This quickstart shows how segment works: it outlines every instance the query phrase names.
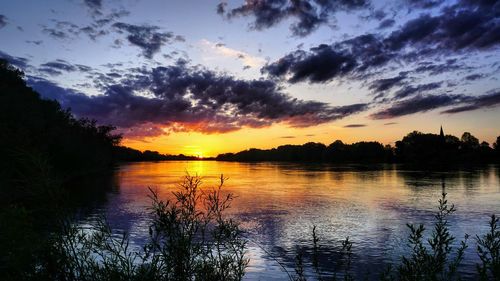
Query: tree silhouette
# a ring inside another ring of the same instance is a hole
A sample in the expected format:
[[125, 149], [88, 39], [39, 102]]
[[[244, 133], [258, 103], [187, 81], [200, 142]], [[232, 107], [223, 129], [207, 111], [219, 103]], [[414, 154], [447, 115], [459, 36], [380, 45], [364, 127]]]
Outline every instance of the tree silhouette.
[[332, 162], [336, 163], [353, 162], [363, 163], [367, 162], [382, 163], [395, 162], [422, 165], [429, 165], [450, 166], [459, 164], [480, 163], [487, 163], [498, 161], [499, 157], [498, 148], [499, 138], [494, 145], [495, 149], [491, 148], [487, 142], [479, 143], [478, 139], [468, 132], [464, 133], [460, 139], [452, 135], [437, 134], [423, 133], [414, 130], [397, 142], [394, 147], [376, 142], [368, 142], [364, 141], [345, 145], [341, 140], [337, 140], [326, 146], [322, 144], [310, 142], [303, 145], [283, 145], [276, 148], [265, 150], [254, 148], [235, 153], [227, 153], [218, 155], [215, 159], [223, 161], [286, 161], [309, 162]]

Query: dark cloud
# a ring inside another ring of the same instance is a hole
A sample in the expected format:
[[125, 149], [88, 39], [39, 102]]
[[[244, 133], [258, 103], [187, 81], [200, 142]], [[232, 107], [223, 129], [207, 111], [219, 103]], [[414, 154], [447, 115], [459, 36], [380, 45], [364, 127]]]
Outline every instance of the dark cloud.
[[465, 79], [469, 81], [473, 81], [481, 79], [485, 77], [485, 75], [483, 74], [479, 74], [475, 73], [477, 74], [472, 74], [465, 77]]
[[382, 29], [389, 28], [395, 25], [395, 20], [393, 19], [386, 19], [382, 21], [379, 24], [378, 29]]
[[419, 43], [426, 38], [427, 38], [434, 32], [438, 29], [440, 21], [438, 17], [432, 17], [428, 15], [423, 15], [418, 18], [410, 21], [405, 24], [402, 28], [393, 32], [389, 37], [384, 40], [388, 48], [395, 50], [399, 50], [409, 44], [414, 44]]
[[7, 17], [4, 15], [0, 14], [0, 29], [6, 26], [7, 24]]
[[[130, 12], [123, 10], [117, 10], [106, 14], [99, 11], [98, 13], [93, 13], [92, 21], [88, 25], [80, 26], [74, 23], [67, 21], [63, 21], [55, 19], [51, 19], [52, 25], [41, 25], [43, 32], [56, 39], [65, 39], [77, 37], [81, 34], [87, 35], [90, 39], [95, 40], [99, 37], [106, 35], [110, 33], [110, 24], [121, 18], [130, 14]], [[90, 7], [97, 7], [96, 4], [86, 4]], [[100, 3], [100, 1], [89, 1], [89, 3]]]
[[113, 11], [108, 14], [101, 15], [101, 16], [96, 19], [95, 20], [94, 25], [97, 26], [97, 25], [100, 26], [109, 24], [115, 21], [120, 18], [127, 16], [131, 13], [130, 12], [125, 10], [120, 10], [116, 11]]
[[115, 72], [111, 72], [106, 74], [108, 77], [115, 78], [120, 78], [123, 76], [120, 74]]
[[[45, 79], [31, 77], [28, 82], [45, 97], [60, 101], [63, 107], [70, 107], [75, 114], [96, 119], [102, 123], [112, 123], [125, 132], [143, 132], [142, 125], [153, 128], [147, 132], [160, 132], [187, 131], [198, 131], [206, 133], [220, 133], [232, 131], [247, 127], [265, 127], [275, 123], [283, 123], [293, 127], [306, 127], [336, 120], [366, 110], [368, 104], [356, 104], [341, 106], [333, 106], [320, 102], [298, 100], [282, 92], [279, 85], [269, 80], [241, 80], [234, 77], [197, 67], [188, 67], [184, 61], [173, 66], [154, 68], [150, 70], [142, 68], [132, 70], [117, 83], [103, 86], [105, 94], [96, 96], [87, 96], [72, 90], [64, 89]], [[152, 95], [145, 98], [144, 92]]]
[[468, 98], [460, 95], [419, 95], [412, 98], [397, 102], [385, 109], [378, 111], [370, 116], [374, 119], [388, 119], [402, 116], [412, 114], [419, 112], [424, 112], [441, 107], [447, 106], [454, 105]]
[[77, 71], [84, 72], [89, 72], [93, 70], [93, 68], [92, 67], [80, 64], [75, 64], [74, 66], [79, 70]]
[[41, 40], [26, 40], [26, 43], [31, 43], [35, 45], [40, 45], [44, 42]]
[[222, 15], [226, 12], [226, 8], [227, 4], [226, 2], [222, 2], [218, 4], [216, 8], [217, 14]]
[[395, 100], [399, 100], [415, 94], [420, 94], [440, 88], [442, 84], [442, 82], [432, 82], [434, 83], [430, 83], [413, 86], [414, 85], [407, 85], [400, 89], [394, 93], [394, 98]]
[[371, 18], [375, 19], [379, 21], [383, 20], [387, 15], [387, 13], [383, 10], [374, 10], [367, 19], [371, 19]]
[[454, 71], [468, 68], [467, 66], [457, 63], [459, 62], [455, 59], [449, 59], [444, 62], [444, 63], [424, 61], [418, 63], [416, 68], [412, 72], [423, 74], [421, 73], [425, 73], [431, 75], [437, 75]]
[[89, 72], [93, 69], [90, 67], [85, 65], [77, 64], [74, 65], [66, 61], [61, 59], [57, 59], [57, 60], [45, 63], [40, 65], [39, 71], [52, 75], [61, 75], [63, 71], [64, 72], [73, 72], [77, 71], [84, 72]]
[[108, 68], [120, 67], [123, 66], [123, 63], [119, 62], [115, 63], [108, 63], [101, 65]]
[[135, 25], [119, 22], [112, 25], [120, 32], [124, 32], [128, 34], [127, 39], [129, 43], [138, 47], [142, 49], [144, 57], [152, 59], [153, 55], [159, 52], [162, 46], [175, 41], [182, 41], [185, 39], [182, 37], [176, 36], [171, 32], [161, 32], [159, 26], [143, 25]]
[[373, 34], [369, 34], [360, 36], [331, 45], [327, 45], [323, 44], [310, 49], [309, 52], [298, 50], [285, 56], [278, 61], [265, 65], [261, 70], [262, 72], [278, 78], [288, 77], [288, 81], [292, 83], [303, 81], [308, 81], [314, 83], [320, 83], [327, 82], [335, 78], [351, 75], [363, 74], [367, 71], [380, 66], [384, 65], [392, 59], [394, 55], [391, 51], [385, 50], [382, 41]]
[[84, 0], [84, 2], [87, 6], [93, 15], [100, 15], [103, 13], [101, 12], [102, 6], [102, 0]]
[[414, 8], [427, 9], [434, 8], [439, 6], [445, 1], [443, 0], [406, 0], [407, 4], [410, 8]]
[[[298, 50], [288, 54], [276, 61], [268, 64], [262, 68], [262, 72], [277, 78], [286, 78], [292, 83], [307, 81], [314, 83], [324, 83], [336, 78], [347, 76], [365, 79], [368, 74], [391, 63], [396, 64], [400, 67], [401, 63], [410, 64], [423, 61], [433, 57], [449, 56], [453, 54], [462, 55], [466, 52], [489, 51], [500, 44], [500, 22], [498, 16], [500, 4], [490, 3], [495, 1], [463, 1], [454, 5], [444, 8], [441, 13], [435, 16], [428, 14], [424, 14], [407, 22], [403, 26], [384, 37], [376, 34], [367, 34], [328, 45], [323, 44], [312, 48], [308, 51]], [[427, 72], [434, 74], [455, 70], [459, 67], [454, 59], [450, 60], [443, 64], [437, 64], [438, 59], [425, 65], [418, 65], [415, 71], [420, 73]]]
[[241, 6], [228, 10], [225, 2], [220, 3], [217, 7], [217, 13], [225, 16], [231, 18], [243, 16], [245, 17], [250, 16], [254, 18], [250, 28], [260, 30], [272, 27], [285, 20], [292, 19], [293, 22], [290, 28], [294, 36], [305, 36], [317, 29], [320, 25], [328, 24], [335, 13], [339, 11], [351, 11], [366, 8], [370, 5], [368, 0], [350, 0], [328, 1], [320, 0], [300, 1], [278, 0], [262, 0], [254, 1], [247, 1]]
[[349, 125], [345, 125], [344, 128], [356, 128], [365, 127], [368, 125], [364, 124], [347, 124]]
[[106, 35], [110, 33], [109, 25], [114, 22], [118, 19], [126, 16], [130, 14], [130, 12], [123, 10], [115, 11], [108, 14], [104, 14], [100, 13], [98, 14], [94, 14], [94, 19], [92, 23], [79, 29], [79, 32], [86, 34], [89, 38], [95, 41], [99, 37]]
[[41, 67], [38, 69], [39, 71], [52, 76], [58, 76], [63, 74], [63, 72], [55, 68], [45, 67]]
[[25, 70], [29, 67], [28, 63], [29, 61], [27, 58], [21, 57], [12, 56], [8, 54], [1, 51], [0, 52], [0, 58], [4, 59], [10, 63], [11, 64], [23, 70]]
[[441, 14], [437, 16], [433, 16], [426, 14], [408, 22], [400, 29], [391, 34], [386, 40], [391, 48], [399, 49], [408, 44], [417, 44], [423, 47], [432, 47], [439, 51], [460, 50], [466, 49], [477, 50], [485, 49], [497, 45], [500, 41], [500, 24], [497, 19], [498, 17], [499, 4], [494, 1], [459, 1], [459, 4], [445, 8]]
[[500, 91], [498, 91], [493, 93], [480, 96], [473, 98], [472, 98], [466, 102], [466, 105], [461, 106], [449, 109], [442, 112], [443, 113], [447, 113], [449, 114], [475, 110], [483, 108], [488, 108], [500, 105]]
[[389, 123], [384, 123], [385, 126], [394, 125], [399, 123], [396, 122], [387, 122]]
[[96, 40], [98, 37], [103, 36], [109, 33], [109, 31], [104, 29], [100, 29], [94, 26], [88, 25], [90, 26], [87, 26], [80, 28], [80, 31], [88, 36], [93, 40]]
[[54, 19], [52, 19], [53, 26], [40, 25], [42, 26], [42, 31], [52, 37], [56, 39], [66, 39], [71, 37], [78, 36], [78, 35], [80, 31], [80, 27], [77, 25], [68, 21], [62, 21]]
[[292, 139], [297, 137], [294, 136], [282, 136], [279, 138], [288, 139]]
[[59, 59], [58, 59], [55, 61], [48, 62], [40, 65], [43, 67], [60, 70], [68, 72], [72, 72], [77, 70], [77, 68], [71, 64], [63, 60]]
[[65, 32], [60, 30], [54, 29], [56, 28], [43, 27], [43, 32], [44, 32], [50, 36], [57, 39], [66, 39], [68, 36], [69, 35]]
[[389, 78], [375, 80], [370, 84], [369, 89], [373, 91], [375, 93], [382, 93], [382, 94], [391, 89], [397, 86], [401, 86], [402, 85], [404, 80], [407, 79], [407, 74], [406, 72], [402, 72], [397, 76]]
[[335, 50], [329, 46], [325, 45], [321, 45], [311, 49], [309, 54], [302, 50], [298, 50], [282, 58], [277, 62], [264, 66], [261, 71], [275, 77], [281, 77], [287, 75], [291, 76], [287, 81], [294, 83], [306, 80], [313, 82], [324, 82], [338, 76], [343, 76], [353, 71], [357, 65], [356, 60], [350, 53], [340, 50]]

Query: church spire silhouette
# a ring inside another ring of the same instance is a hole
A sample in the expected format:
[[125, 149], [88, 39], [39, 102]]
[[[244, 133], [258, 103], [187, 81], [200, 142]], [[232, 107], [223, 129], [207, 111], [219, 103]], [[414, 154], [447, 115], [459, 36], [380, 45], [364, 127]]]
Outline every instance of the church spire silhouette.
[[440, 138], [439, 136], [441, 144], [444, 144], [445, 142], [445, 137], [443, 129], [441, 124], [440, 131]]

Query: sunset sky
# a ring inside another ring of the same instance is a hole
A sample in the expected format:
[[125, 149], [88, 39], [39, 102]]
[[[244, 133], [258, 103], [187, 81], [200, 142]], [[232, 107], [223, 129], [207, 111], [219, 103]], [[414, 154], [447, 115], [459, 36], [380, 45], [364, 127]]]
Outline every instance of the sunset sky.
[[373, 139], [390, 145], [412, 130], [437, 133], [442, 124], [447, 134], [460, 135], [467, 130], [480, 139], [492, 143], [500, 133], [500, 2], [493, 0], [399, 0], [387, 1], [365, 0], [273, 0], [223, 1], [196, 0], [57, 0], [37, 1], [17, 0], [0, 2], [0, 55], [25, 72], [27, 82], [44, 97], [57, 100], [77, 116], [96, 119], [99, 123], [115, 125], [124, 137], [123, 144], [134, 148], [156, 150], [163, 153], [214, 156], [223, 152], [235, 152], [252, 147], [269, 148], [284, 144], [300, 144], [311, 141], [328, 144], [338, 139], [348, 142]]

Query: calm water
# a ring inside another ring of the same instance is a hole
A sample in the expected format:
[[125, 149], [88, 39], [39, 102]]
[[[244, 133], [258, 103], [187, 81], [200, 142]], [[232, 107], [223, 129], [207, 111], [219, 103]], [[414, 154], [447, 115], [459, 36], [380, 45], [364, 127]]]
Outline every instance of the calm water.
[[[147, 237], [149, 221], [148, 208], [150, 204], [148, 186], [157, 189], [162, 198], [168, 199], [186, 173], [202, 175], [204, 187], [215, 186], [221, 173], [230, 179], [225, 183], [225, 190], [237, 195], [228, 214], [240, 221], [250, 240], [248, 256], [252, 259], [245, 279], [252, 280], [286, 280], [287, 276], [275, 259], [286, 265], [289, 271], [293, 273], [295, 250], [299, 247], [310, 249], [312, 226], [316, 224], [320, 238], [322, 260], [326, 273], [335, 266], [334, 259], [341, 242], [347, 235], [354, 243], [355, 267], [356, 273], [379, 272], [383, 264], [393, 261], [406, 252], [407, 223], [423, 223], [430, 228], [444, 181], [449, 200], [459, 209], [451, 218], [452, 233], [460, 239], [467, 233], [472, 235], [486, 233], [489, 216], [494, 213], [500, 215], [500, 171], [496, 165], [480, 169], [435, 173], [401, 170], [394, 166], [367, 167], [273, 163], [233, 163], [209, 161], [171, 162], [125, 164], [117, 168], [112, 180], [105, 184], [112, 185], [112, 191], [91, 213], [86, 220], [90, 220], [98, 214], [105, 214], [113, 228], [128, 232], [136, 245], [143, 243]], [[465, 273], [474, 271], [474, 264], [477, 260], [474, 240], [470, 239], [465, 264]]]

